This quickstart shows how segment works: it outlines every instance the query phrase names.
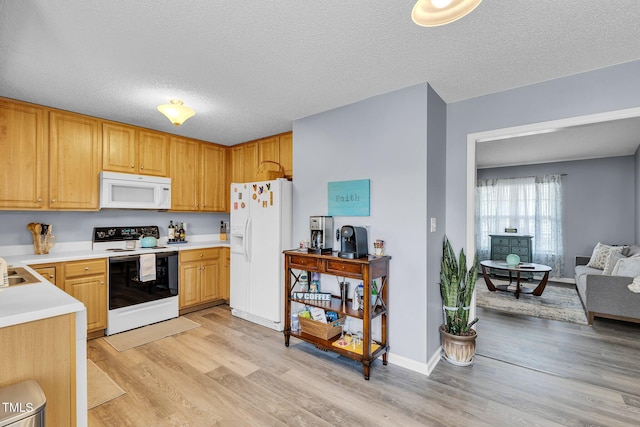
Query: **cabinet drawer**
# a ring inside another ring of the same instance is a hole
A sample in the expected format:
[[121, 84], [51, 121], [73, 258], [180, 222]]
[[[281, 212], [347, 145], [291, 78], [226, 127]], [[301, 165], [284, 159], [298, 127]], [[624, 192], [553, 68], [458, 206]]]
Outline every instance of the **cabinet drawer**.
[[511, 240], [511, 245], [514, 246], [520, 246], [527, 247], [529, 246], [530, 240], [528, 239], [519, 238], [515, 238]]
[[326, 269], [327, 273], [339, 275], [343, 275], [355, 278], [362, 278], [362, 264], [352, 263], [341, 261], [327, 260]]
[[508, 237], [494, 237], [491, 239], [492, 245], [501, 246], [509, 246], [510, 242], [510, 238]]
[[215, 258], [219, 256], [219, 248], [207, 248], [205, 249], [192, 250], [182, 251], [179, 252], [179, 262], [187, 262], [196, 261]]
[[507, 246], [493, 246], [492, 249], [492, 251], [494, 255], [503, 254], [509, 254], [510, 252], [510, 248]]
[[513, 251], [512, 253], [522, 256], [523, 255], [529, 255], [529, 251], [528, 247], [513, 247], [512, 250]]
[[317, 258], [301, 256], [291, 255], [289, 262], [291, 268], [310, 271], [320, 271], [319, 265], [319, 261]]
[[96, 260], [91, 260], [75, 261], [66, 263], [64, 268], [64, 272], [65, 278], [87, 276], [98, 274], [106, 274], [106, 259], [98, 259]]

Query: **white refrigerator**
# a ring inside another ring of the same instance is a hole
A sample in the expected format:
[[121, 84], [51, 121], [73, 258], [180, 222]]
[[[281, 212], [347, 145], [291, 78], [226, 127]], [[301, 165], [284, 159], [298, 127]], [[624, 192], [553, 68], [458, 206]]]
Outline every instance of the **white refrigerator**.
[[233, 315], [279, 331], [283, 331], [284, 293], [283, 250], [291, 249], [292, 229], [292, 183], [283, 178], [277, 180], [246, 183], [231, 183], [230, 244], [230, 304]]

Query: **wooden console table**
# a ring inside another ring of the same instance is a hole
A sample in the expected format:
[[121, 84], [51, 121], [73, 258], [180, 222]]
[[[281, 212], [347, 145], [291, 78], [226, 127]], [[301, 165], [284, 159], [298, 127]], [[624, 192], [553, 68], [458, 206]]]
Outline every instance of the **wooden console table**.
[[[315, 254], [296, 250], [284, 251], [285, 285], [285, 315], [284, 334], [285, 346], [289, 346], [291, 336], [313, 344], [318, 348], [325, 351], [332, 351], [359, 362], [363, 364], [364, 378], [368, 381], [370, 374], [370, 366], [376, 358], [382, 356], [383, 365], [387, 365], [387, 356], [389, 351], [387, 322], [388, 312], [388, 275], [390, 256], [370, 256], [358, 259], [346, 259], [327, 254]], [[363, 329], [362, 354], [333, 346], [333, 342], [339, 339], [339, 335], [327, 340], [299, 331], [291, 331], [291, 306], [292, 302], [318, 307], [350, 317], [362, 319]], [[292, 297], [295, 285], [299, 283], [303, 271], [307, 271], [307, 277], [311, 277], [312, 272], [359, 280], [363, 282], [363, 310], [352, 310], [350, 301], [345, 305], [341, 304], [340, 296], [333, 294], [330, 301], [315, 301], [296, 299]], [[372, 351], [371, 326], [371, 320], [381, 317], [381, 339], [379, 343], [379, 347]], [[380, 278], [379, 282], [376, 303], [372, 306], [371, 284], [373, 280]]]

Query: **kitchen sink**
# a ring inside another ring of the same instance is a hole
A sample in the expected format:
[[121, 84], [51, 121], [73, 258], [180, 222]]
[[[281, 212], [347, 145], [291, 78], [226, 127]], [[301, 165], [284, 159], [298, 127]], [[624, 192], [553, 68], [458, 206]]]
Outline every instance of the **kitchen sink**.
[[12, 267], [8, 269], [8, 279], [9, 285], [18, 285], [39, 283], [41, 280], [38, 279], [32, 274], [22, 267]]

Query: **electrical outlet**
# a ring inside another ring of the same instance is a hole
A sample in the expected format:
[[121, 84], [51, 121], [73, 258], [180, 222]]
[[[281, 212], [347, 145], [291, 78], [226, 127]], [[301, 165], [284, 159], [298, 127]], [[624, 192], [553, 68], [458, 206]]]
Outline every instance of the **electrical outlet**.
[[336, 241], [340, 241], [340, 229], [336, 229]]
[[431, 218], [430, 221], [430, 230], [431, 232], [435, 232], [437, 227], [436, 226], [436, 218]]

